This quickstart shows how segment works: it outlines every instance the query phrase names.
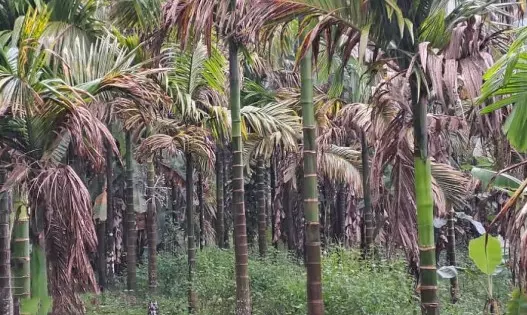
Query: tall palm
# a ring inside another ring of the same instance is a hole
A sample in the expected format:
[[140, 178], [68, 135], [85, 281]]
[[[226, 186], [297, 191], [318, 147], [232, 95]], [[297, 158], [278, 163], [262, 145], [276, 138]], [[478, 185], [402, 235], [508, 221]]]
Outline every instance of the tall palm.
[[[251, 314], [251, 303], [248, 272], [248, 255], [244, 197], [244, 180], [243, 176], [241, 126], [240, 109], [240, 75], [238, 58], [239, 42], [236, 36], [230, 35], [229, 42], [230, 96], [232, 131], [233, 167], [233, 200], [235, 236], [236, 278], [237, 295], [236, 314]], [[242, 15], [245, 5], [244, 1], [191, 0], [184, 3], [177, 1], [170, 1], [165, 5], [164, 24], [164, 29], [166, 33], [173, 28], [177, 28], [177, 34], [182, 43], [196, 42], [203, 36], [210, 49], [213, 30], [218, 29], [226, 33], [230, 32], [229, 28], [237, 26], [237, 21]]]
[[[73, 251], [54, 256], [50, 281], [53, 294], [58, 287], [62, 289], [72, 289], [72, 277], [86, 280], [85, 286], [96, 290], [92, 271], [83, 262], [87, 261], [87, 252], [93, 250], [96, 242], [90, 214], [90, 199], [86, 189], [72, 169], [61, 165], [62, 152], [67, 144], [63, 139], [70, 138], [76, 145], [76, 151], [81, 156], [85, 156], [96, 167], [100, 166], [101, 160], [92, 150], [104, 151], [99, 142], [110, 134], [87, 110], [81, 95], [87, 95], [59, 78], [48, 76], [39, 69], [46, 66], [44, 62], [49, 56], [38, 41], [46, 25], [48, 16], [46, 12], [30, 11], [25, 17], [19, 35], [21, 46], [12, 48], [2, 47], [0, 76], [5, 83], [0, 91], [0, 102], [2, 110], [2, 144], [10, 150], [12, 158], [18, 162], [10, 177], [11, 186], [30, 183], [30, 200], [33, 207], [32, 217], [37, 233], [33, 235], [34, 245], [32, 265], [38, 268], [33, 270], [44, 276], [42, 268], [46, 268], [45, 257], [43, 247], [48, 243], [48, 252], [53, 253], [63, 246], [72, 246]], [[57, 296], [55, 309], [63, 307], [75, 309], [81, 302], [72, 296], [73, 290]], [[39, 292], [47, 295], [47, 278], [40, 280], [40, 289], [32, 290], [32, 298], [38, 299], [43, 306], [49, 299], [45, 296], [38, 296]], [[64, 270], [71, 258], [76, 270], [74, 274], [67, 275], [56, 273], [58, 267]], [[61, 221], [57, 221], [57, 213], [51, 209], [63, 209]], [[62, 235], [62, 227], [74, 237], [66, 239]], [[71, 229], [68, 222], [77, 222], [76, 230]], [[82, 130], [82, 124], [93, 126], [88, 130]], [[44, 226], [55, 226], [44, 233]], [[42, 221], [44, 212], [48, 213], [46, 221]], [[45, 195], [40, 194], [41, 189], [46, 191]], [[57, 187], [65, 190], [58, 192]], [[90, 139], [85, 141], [85, 135]]]
[[[10, 232], [9, 204], [8, 191], [4, 191], [0, 193], [0, 247], [2, 251], [0, 255], [0, 292], [1, 296], [0, 305], [0, 311], [4, 314], [11, 315], [13, 311], [13, 307], [11, 291], [11, 261], [10, 238], [11, 230]], [[7, 177], [7, 173], [5, 169], [1, 169], [0, 172], [0, 180], [3, 185]]]

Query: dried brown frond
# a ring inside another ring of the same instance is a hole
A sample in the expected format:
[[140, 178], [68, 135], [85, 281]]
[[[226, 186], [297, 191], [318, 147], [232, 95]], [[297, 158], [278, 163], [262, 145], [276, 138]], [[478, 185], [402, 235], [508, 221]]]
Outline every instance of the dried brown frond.
[[105, 164], [104, 152], [108, 149], [108, 143], [114, 152], [118, 157], [119, 153], [115, 141], [111, 133], [106, 126], [98, 119], [84, 106], [76, 106], [69, 109], [69, 111], [65, 116], [64, 123], [59, 127], [68, 131], [72, 141], [75, 154], [86, 159], [91, 163], [95, 170], [104, 170], [106, 163]]
[[84, 292], [88, 291], [99, 292], [93, 269], [90, 263], [89, 254], [95, 252], [97, 248], [97, 238], [92, 217], [92, 209], [90, 195], [82, 181], [70, 166], [60, 166], [58, 167], [42, 169], [31, 182], [30, 189], [31, 202], [35, 211], [45, 211], [45, 221], [47, 229], [45, 231], [47, 256], [49, 260], [50, 271], [48, 277], [51, 285], [50, 287], [53, 298], [53, 313], [58, 314], [78, 314], [85, 313], [81, 298], [76, 292]]
[[212, 43], [212, 35], [217, 29], [222, 34], [233, 35], [240, 41], [242, 33], [240, 26], [237, 22], [245, 15], [246, 0], [238, 0], [236, 4], [235, 16], [229, 11], [230, 1], [214, 0], [171, 0], [166, 3], [163, 8], [162, 29], [159, 35], [164, 36], [175, 31], [176, 39], [180, 42], [183, 49], [196, 43], [202, 38], [207, 46], [210, 54]]

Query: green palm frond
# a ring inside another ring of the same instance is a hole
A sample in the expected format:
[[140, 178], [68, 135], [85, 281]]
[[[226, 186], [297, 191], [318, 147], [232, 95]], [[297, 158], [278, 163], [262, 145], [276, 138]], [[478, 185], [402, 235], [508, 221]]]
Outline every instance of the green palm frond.
[[241, 114], [245, 133], [255, 133], [262, 137], [268, 137], [277, 132], [281, 132], [281, 142], [289, 145], [294, 144], [296, 145], [301, 128], [300, 119], [294, 110], [280, 103], [272, 103], [263, 107], [246, 106], [241, 109]]
[[121, 29], [134, 29], [143, 32], [150, 32], [159, 26], [161, 17], [162, 1], [160, 0], [118, 0], [111, 4], [110, 18], [115, 24], [115, 25]]
[[163, 56], [162, 64], [171, 69], [167, 76], [168, 87], [174, 101], [174, 112], [181, 116], [182, 119], [190, 123], [199, 123], [204, 116], [208, 114], [209, 109], [214, 106], [223, 106], [227, 103], [224, 91], [226, 80], [226, 61], [215, 46], [209, 58], [206, 46], [199, 42], [193, 51], [183, 51], [175, 46], [170, 46], [163, 51]]
[[485, 81], [482, 87], [482, 93], [478, 101], [480, 103], [487, 102], [492, 103], [482, 110], [482, 114], [487, 114], [509, 105], [514, 104], [513, 110], [503, 127], [509, 141], [516, 149], [523, 152], [527, 150], [527, 137], [524, 131], [525, 123], [527, 120], [527, 93], [522, 87], [527, 81], [527, 73], [525, 65], [527, 64], [526, 44], [527, 42], [527, 26], [518, 30], [517, 37], [510, 47], [508, 53], [498, 60], [487, 72], [484, 77]]

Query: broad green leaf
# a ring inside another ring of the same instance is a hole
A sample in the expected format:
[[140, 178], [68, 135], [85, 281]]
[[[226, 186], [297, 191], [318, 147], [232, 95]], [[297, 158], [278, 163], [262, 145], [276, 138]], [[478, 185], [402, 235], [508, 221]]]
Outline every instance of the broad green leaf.
[[497, 172], [477, 167], [473, 167], [471, 171], [472, 176], [480, 180], [485, 188], [489, 185], [492, 179], [495, 178], [492, 182], [492, 186], [509, 190], [514, 190], [518, 188], [521, 184], [521, 180], [518, 179], [510, 175], [504, 173], [496, 176]]
[[507, 119], [506, 123], [504, 127], [507, 138], [515, 149], [521, 152], [527, 152], [527, 133], [525, 132], [527, 125], [527, 94], [522, 94], [521, 100], [515, 105], [513, 110]]
[[510, 315], [523, 315], [527, 314], [527, 296], [520, 291], [522, 290], [516, 289], [512, 292], [511, 297], [507, 305], [507, 314]]
[[500, 241], [495, 237], [490, 235], [484, 234], [477, 238], [470, 241], [469, 246], [469, 256], [480, 270], [484, 273], [488, 275], [492, 275], [496, 269], [496, 268], [502, 261], [502, 253]]

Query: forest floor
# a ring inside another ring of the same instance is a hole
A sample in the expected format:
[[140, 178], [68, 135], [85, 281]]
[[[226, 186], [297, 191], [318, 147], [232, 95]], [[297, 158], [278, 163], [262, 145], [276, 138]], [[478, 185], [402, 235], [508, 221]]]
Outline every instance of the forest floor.
[[[396, 258], [389, 261], [383, 260], [372, 263], [363, 261], [356, 252], [335, 249], [326, 253], [323, 261], [324, 297], [327, 315], [410, 315], [418, 313], [418, 297], [415, 291], [415, 283], [409, 275], [403, 258]], [[114, 289], [98, 296], [86, 296], [87, 315], [146, 315], [149, 301], [157, 301], [159, 308], [159, 314], [170, 315], [188, 314], [187, 308], [186, 259], [185, 252], [180, 253], [160, 255], [158, 259], [158, 271], [159, 287], [155, 296], [148, 294], [146, 264], [138, 268], [138, 290], [133, 293], [124, 291], [120, 280]], [[306, 314], [305, 305], [305, 274], [302, 265], [282, 252], [272, 250], [265, 259], [256, 258], [249, 261], [254, 315], [295, 315]], [[233, 254], [231, 250], [222, 250], [210, 248], [198, 253], [196, 276], [194, 287], [198, 297], [199, 310], [195, 314], [210, 315], [234, 314], [235, 291]], [[482, 315], [487, 293], [487, 277], [476, 270], [475, 266], [463, 256], [463, 252], [459, 254], [462, 270], [459, 274], [460, 299], [455, 305], [450, 303], [449, 279], [440, 279], [441, 313], [451, 315]], [[506, 310], [506, 303], [511, 290], [510, 274], [504, 271], [493, 278], [493, 295], [500, 301], [502, 310]]]

